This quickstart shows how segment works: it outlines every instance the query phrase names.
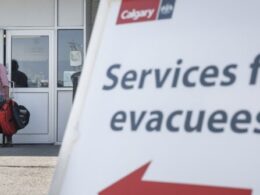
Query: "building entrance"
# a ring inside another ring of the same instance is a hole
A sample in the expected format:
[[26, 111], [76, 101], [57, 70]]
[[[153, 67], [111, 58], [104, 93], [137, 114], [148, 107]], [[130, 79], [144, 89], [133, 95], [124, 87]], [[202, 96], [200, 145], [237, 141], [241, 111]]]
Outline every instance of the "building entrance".
[[54, 105], [54, 71], [55, 73], [53, 62], [53, 32], [48, 30], [8, 30], [6, 34], [6, 61], [8, 72], [9, 80], [14, 82], [14, 88], [11, 89], [14, 100], [27, 107], [31, 114], [30, 122], [27, 127], [18, 132], [13, 138], [13, 143], [54, 143], [54, 120], [55, 116]]

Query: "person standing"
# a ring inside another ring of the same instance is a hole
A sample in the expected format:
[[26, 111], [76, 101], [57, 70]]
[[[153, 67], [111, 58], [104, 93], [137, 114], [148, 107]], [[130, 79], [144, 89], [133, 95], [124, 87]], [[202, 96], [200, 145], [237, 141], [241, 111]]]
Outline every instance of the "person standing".
[[7, 73], [6, 69], [3, 64], [0, 64], [0, 102], [2, 102], [9, 99], [9, 87], [8, 82]]
[[[1, 105], [6, 101], [9, 99], [9, 89], [7, 73], [6, 69], [3, 64], [0, 64], [0, 105]], [[12, 146], [12, 136], [7, 136], [7, 141], [6, 145], [8, 146]], [[4, 138], [3, 141], [4, 143]]]
[[15, 83], [15, 87], [28, 87], [28, 79], [25, 73], [24, 73], [19, 70], [19, 66], [17, 60], [14, 60], [13, 58], [11, 65], [12, 63], [12, 71], [11, 78], [14, 83]]

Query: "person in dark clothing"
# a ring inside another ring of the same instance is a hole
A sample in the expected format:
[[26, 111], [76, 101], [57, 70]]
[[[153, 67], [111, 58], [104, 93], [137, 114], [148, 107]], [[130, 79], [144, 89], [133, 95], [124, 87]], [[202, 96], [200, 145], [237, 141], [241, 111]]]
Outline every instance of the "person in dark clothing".
[[12, 60], [12, 71], [11, 78], [14, 83], [15, 83], [15, 87], [28, 87], [28, 79], [25, 73], [22, 72], [18, 70], [19, 68], [18, 62], [16, 60]]

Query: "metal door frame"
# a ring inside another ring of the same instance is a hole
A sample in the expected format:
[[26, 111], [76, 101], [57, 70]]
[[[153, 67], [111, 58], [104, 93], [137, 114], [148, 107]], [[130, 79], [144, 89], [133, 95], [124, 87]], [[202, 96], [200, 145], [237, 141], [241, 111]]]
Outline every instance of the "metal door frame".
[[48, 88], [16, 88], [12, 90], [15, 92], [34, 92], [32, 93], [47, 92], [48, 94], [48, 129], [48, 140], [43, 143], [55, 143], [55, 88], [55, 76], [54, 55], [54, 31], [52, 30], [7, 30], [6, 37], [6, 64], [8, 72], [8, 79], [11, 80], [11, 68], [12, 40], [12, 36], [35, 36], [33, 35], [48, 36], [49, 38], [49, 71], [48, 69], [49, 77], [49, 84]]

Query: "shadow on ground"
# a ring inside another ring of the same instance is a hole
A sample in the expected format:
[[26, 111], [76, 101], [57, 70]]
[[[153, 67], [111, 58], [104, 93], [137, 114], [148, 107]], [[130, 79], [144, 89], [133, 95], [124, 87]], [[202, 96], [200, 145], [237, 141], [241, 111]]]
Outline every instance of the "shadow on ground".
[[30, 145], [26, 145], [14, 144], [13, 147], [2, 147], [2, 145], [0, 145], [0, 156], [51, 156], [49, 157], [54, 156], [52, 157], [58, 156], [60, 148], [60, 146], [51, 144], [51, 145], [44, 144], [42, 145], [33, 145], [35, 144]]

